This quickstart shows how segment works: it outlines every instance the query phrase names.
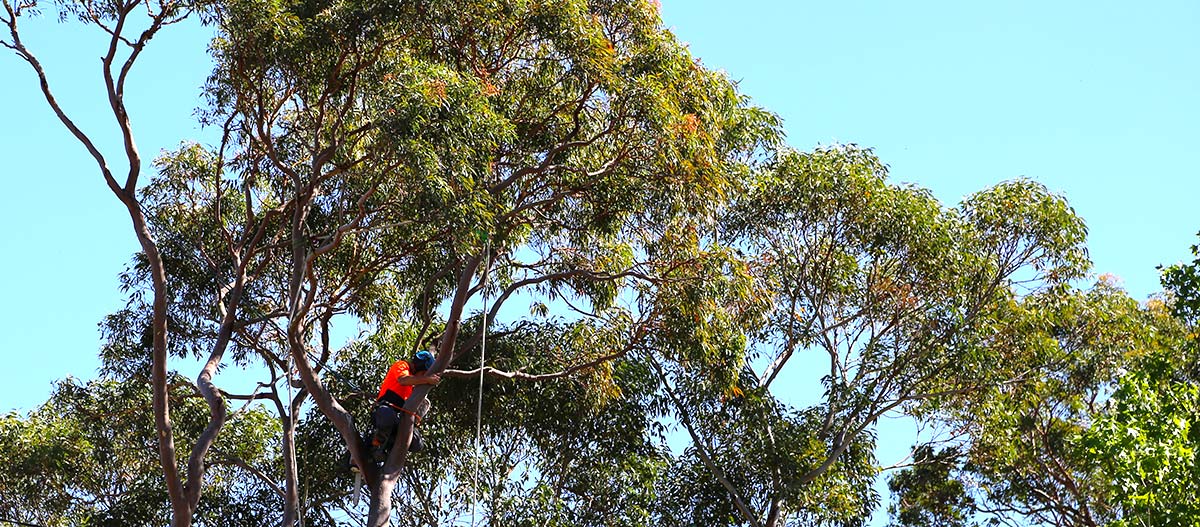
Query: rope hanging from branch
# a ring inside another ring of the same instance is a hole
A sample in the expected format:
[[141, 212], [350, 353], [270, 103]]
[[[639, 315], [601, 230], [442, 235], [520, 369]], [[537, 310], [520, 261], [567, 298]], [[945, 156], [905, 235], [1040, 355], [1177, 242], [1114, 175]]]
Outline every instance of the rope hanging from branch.
[[481, 289], [483, 296], [482, 321], [482, 330], [480, 342], [481, 350], [479, 384], [477, 404], [475, 448], [475, 474], [473, 480], [473, 492], [471, 522], [471, 526], [474, 527], [478, 502], [479, 470], [482, 459], [481, 444], [482, 404], [484, 380], [484, 370], [486, 359], [486, 338], [488, 330], [488, 293], [486, 288], [490, 265], [489, 259], [490, 243], [485, 241], [484, 252], [484, 269], [481, 281]]

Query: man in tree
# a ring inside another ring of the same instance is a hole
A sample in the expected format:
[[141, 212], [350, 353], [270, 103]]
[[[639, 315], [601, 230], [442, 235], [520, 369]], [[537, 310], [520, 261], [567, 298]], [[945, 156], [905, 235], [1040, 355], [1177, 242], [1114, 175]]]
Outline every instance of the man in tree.
[[[440, 381], [440, 376], [435, 374], [426, 374], [435, 361], [432, 352], [421, 350], [408, 360], [399, 360], [392, 364], [381, 385], [374, 414], [375, 431], [371, 440], [372, 459], [376, 462], [386, 461], [389, 448], [395, 441], [395, 435], [406, 400], [412, 395], [413, 386], [422, 384], [437, 385]], [[419, 432], [414, 429], [408, 451], [417, 452], [424, 448]], [[418, 413], [422, 417], [428, 409], [427, 402]]]

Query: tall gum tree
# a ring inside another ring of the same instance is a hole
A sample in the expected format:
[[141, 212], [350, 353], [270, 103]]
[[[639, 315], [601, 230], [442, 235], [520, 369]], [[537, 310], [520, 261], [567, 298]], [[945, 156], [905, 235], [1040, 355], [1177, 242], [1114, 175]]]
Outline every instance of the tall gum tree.
[[[1007, 182], [970, 196], [956, 210], [943, 207], [925, 190], [887, 183], [885, 166], [868, 150], [849, 145], [783, 154], [728, 211], [722, 222], [722, 236], [745, 253], [760, 290], [767, 294], [772, 305], [763, 321], [747, 328], [749, 360], [733, 392], [714, 391], [702, 374], [665, 364], [658, 370], [683, 429], [692, 440], [667, 491], [685, 504], [690, 516], [680, 522], [777, 526], [793, 521], [855, 523], [868, 516], [878, 499], [870, 489], [875, 473], [873, 452], [875, 422], [890, 412], [913, 411], [930, 401], [1018, 380], [994, 373], [992, 364], [1001, 358], [979, 342], [1019, 291], [1057, 288], [1087, 269], [1083, 225], [1063, 200], [1030, 181]], [[828, 368], [819, 402], [804, 409], [782, 404], [774, 387], [780, 373], [801, 354], [824, 354]], [[727, 496], [725, 500], [687, 500], [688, 495]]]
[[[458, 337], [466, 306], [488, 289], [494, 294], [489, 320], [514, 296], [533, 295], [549, 303], [564, 299], [589, 325], [617, 336], [613, 349], [586, 349], [557, 372], [489, 371], [493, 376], [533, 380], [559, 378], [632, 353], [664, 327], [665, 314], [687, 312], [695, 319], [667, 333], [701, 339], [707, 320], [690, 302], [716, 312], [689, 284], [709, 279], [733, 253], [699, 246], [717, 208], [779, 139], [776, 118], [747, 104], [723, 75], [703, 69], [662, 26], [655, 7], [649, 2], [444, 2], [279, 4], [249, 1], [222, 3], [216, 12], [221, 34], [214, 46], [219, 66], [210, 83], [211, 119], [228, 123], [240, 153], [230, 163], [241, 188], [258, 185], [269, 199], [247, 199], [247, 208], [271, 207], [280, 217], [277, 258], [263, 269], [271, 277], [248, 303], [267, 315], [259, 334], [275, 340], [276, 360], [294, 363], [308, 395], [339, 432], [370, 486], [369, 525], [387, 523], [392, 493], [406, 461], [407, 450], [398, 447], [381, 469], [366, 461], [359, 430], [341, 401], [328, 389], [309, 355], [322, 322], [347, 312], [382, 325], [409, 315], [421, 324], [413, 347], [434, 336], [439, 344], [433, 373], [441, 373], [481, 340], [483, 323], [463, 340]], [[417, 387], [408, 403], [413, 410], [427, 395], [429, 387]], [[397, 442], [406, 444], [414, 423], [405, 418]]]
[[[54, 95], [51, 79], [35, 53], [22, 41], [21, 22], [45, 9], [45, 3], [34, 0], [4, 0], [0, 20], [6, 29], [0, 43], [29, 65], [34, 72], [45, 100], [61, 123], [85, 148], [94, 160], [107, 186], [129, 214], [134, 234], [139, 244], [152, 295], [149, 324], [151, 339], [149, 365], [159, 461], [164, 477], [173, 526], [188, 526], [200, 502], [206, 471], [205, 458], [227, 418], [226, 401], [211, 379], [222, 358], [229, 333], [206, 352], [207, 361], [195, 381], [195, 389], [206, 399], [210, 416], [207, 426], [190, 447], [184, 465], [179, 463], [172, 422], [168, 380], [169, 315], [170, 289], [158, 243], [149, 225], [138, 194], [141, 183], [143, 160], [138, 148], [126, 99], [126, 87], [136, 64], [156, 35], [191, 16], [204, 7], [202, 2], [157, 0], [103, 1], [85, 0], [53, 3], [62, 21], [72, 21], [107, 35], [107, 44], [101, 55], [102, 84], [98, 89], [115, 120], [114, 135], [120, 138], [120, 153], [105, 152], [93, 136], [81, 129]], [[233, 290], [230, 304], [237, 305], [237, 290]]]
[[[890, 482], [896, 501], [890, 510], [897, 525], [949, 524], [948, 517], [1006, 524], [1092, 526], [1192, 524], [1196, 517], [1194, 470], [1196, 371], [1193, 323], [1186, 300], [1188, 291], [1177, 266], [1163, 273], [1168, 296], [1141, 303], [1128, 296], [1111, 276], [1103, 275], [1088, 289], [1039, 292], [1013, 301], [1004, 320], [994, 324], [986, 345], [1008, 359], [993, 366], [992, 372], [1029, 370], [1020, 381], [952, 397], [917, 414], [919, 418], [945, 431], [944, 437], [915, 447], [923, 454]], [[938, 506], [953, 499], [955, 508]]]

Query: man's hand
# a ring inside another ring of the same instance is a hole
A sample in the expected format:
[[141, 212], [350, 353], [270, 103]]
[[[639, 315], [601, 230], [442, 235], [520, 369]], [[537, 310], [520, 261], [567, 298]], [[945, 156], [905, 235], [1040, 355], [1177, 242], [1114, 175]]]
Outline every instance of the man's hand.
[[422, 377], [422, 384], [426, 384], [428, 385], [435, 386], [439, 384], [441, 380], [440, 376], [436, 374], [428, 375]]

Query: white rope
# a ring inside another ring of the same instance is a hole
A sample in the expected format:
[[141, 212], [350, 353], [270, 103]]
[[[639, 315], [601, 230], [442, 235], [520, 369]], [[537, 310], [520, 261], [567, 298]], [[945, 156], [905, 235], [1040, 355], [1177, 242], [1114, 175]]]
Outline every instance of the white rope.
[[488, 293], [486, 287], [486, 281], [489, 270], [488, 254], [490, 243], [485, 243], [483, 286], [483, 298], [482, 321], [480, 369], [478, 398], [477, 403], [477, 426], [475, 442], [475, 449], [476, 461], [474, 470], [472, 510], [470, 526], [474, 527], [475, 523], [477, 506], [479, 499], [478, 493], [479, 479], [479, 470], [482, 463], [481, 440], [481, 424], [484, 377], [484, 369], [486, 358], [486, 338], [488, 326]]

